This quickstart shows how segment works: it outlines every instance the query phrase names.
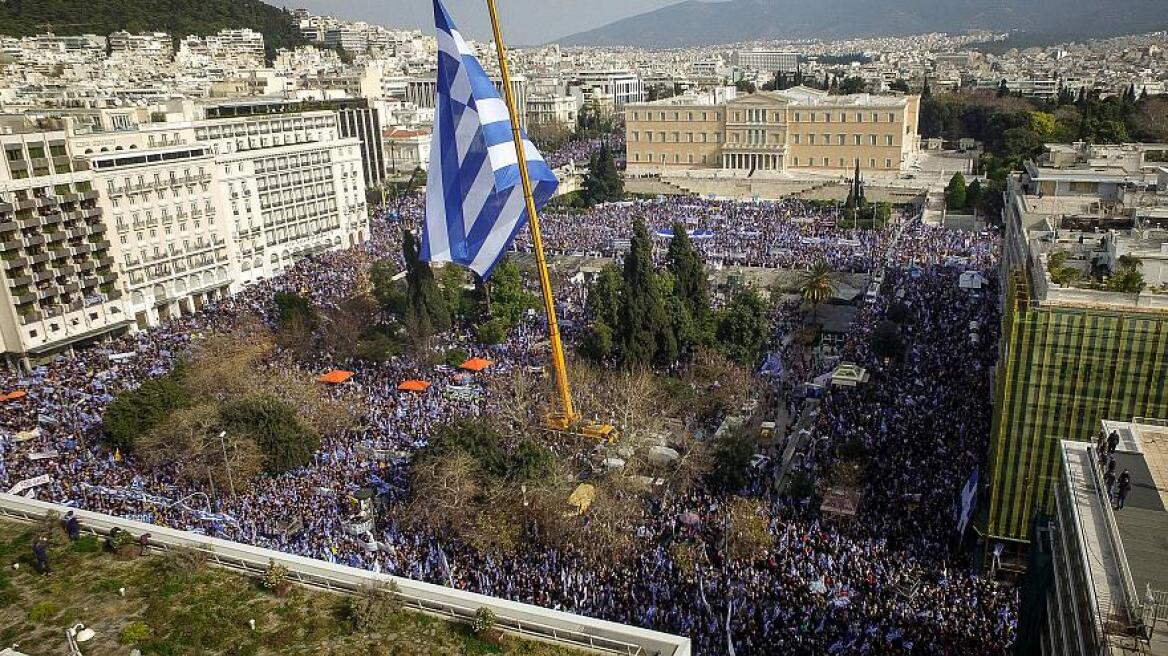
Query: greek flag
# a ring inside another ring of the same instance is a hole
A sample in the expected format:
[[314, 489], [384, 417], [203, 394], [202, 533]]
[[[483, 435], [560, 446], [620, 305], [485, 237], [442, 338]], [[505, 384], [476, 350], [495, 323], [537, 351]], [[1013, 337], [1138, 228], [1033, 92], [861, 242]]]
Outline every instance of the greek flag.
[[[440, 0], [433, 0], [438, 42], [438, 63], [436, 108], [427, 181], [426, 216], [421, 254], [422, 260], [453, 262], [468, 267], [486, 279], [528, 218], [507, 106], [456, 27]], [[552, 196], [559, 182], [533, 144], [523, 134], [523, 144], [536, 207], [541, 208]]]
[[957, 534], [963, 535], [970, 519], [973, 511], [976, 499], [978, 479], [978, 470], [974, 469], [962, 490], [960, 496], [960, 512], [957, 524]]

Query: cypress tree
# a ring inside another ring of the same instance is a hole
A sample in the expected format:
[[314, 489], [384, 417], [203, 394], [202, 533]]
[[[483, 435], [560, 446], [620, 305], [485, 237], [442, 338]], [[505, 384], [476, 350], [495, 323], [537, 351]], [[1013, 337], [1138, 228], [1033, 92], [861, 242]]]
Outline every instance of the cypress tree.
[[403, 252], [406, 263], [406, 275], [408, 304], [406, 313], [408, 317], [412, 317], [419, 331], [425, 333], [427, 329], [443, 332], [450, 328], [450, 319], [444, 299], [435, 281], [429, 264], [421, 261], [415, 237], [410, 231], [403, 231]]
[[655, 277], [652, 259], [652, 244], [643, 220], [637, 219], [634, 223], [630, 249], [625, 259], [623, 272], [624, 284], [623, 302], [620, 309], [617, 335], [622, 363], [627, 366], [647, 366], [658, 357], [659, 339], [663, 333], [669, 331], [669, 323]]
[[674, 222], [673, 227], [673, 238], [670, 243], [667, 256], [667, 267], [674, 277], [674, 293], [688, 310], [691, 317], [702, 327], [706, 325], [710, 307], [708, 283], [703, 261], [694, 247], [682, 222]]

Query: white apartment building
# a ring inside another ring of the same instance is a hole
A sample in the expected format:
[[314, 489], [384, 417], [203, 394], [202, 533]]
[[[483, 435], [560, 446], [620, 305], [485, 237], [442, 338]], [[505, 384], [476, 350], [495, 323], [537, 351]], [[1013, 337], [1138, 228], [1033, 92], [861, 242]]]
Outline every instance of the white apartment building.
[[191, 35], [181, 40], [177, 61], [187, 64], [195, 64], [201, 62], [214, 62], [234, 69], [263, 67], [265, 57], [265, 46], [263, 34], [247, 28], [242, 29], [222, 29], [215, 35], [203, 37]]
[[577, 121], [577, 116], [579, 107], [576, 99], [571, 96], [534, 94], [527, 99], [527, 120], [530, 125], [560, 125], [568, 127], [574, 127]]
[[130, 321], [125, 309], [98, 196], [84, 161], [73, 160], [66, 132], [57, 126], [41, 131], [28, 124], [6, 125], [8, 134], [0, 135], [0, 282], [0, 340], [8, 367], [30, 369], [30, 362], [77, 343], [88, 342], [125, 329]]
[[250, 103], [208, 109], [208, 118], [195, 122], [196, 141], [212, 145], [239, 257], [240, 278], [244, 284], [279, 274], [305, 254], [353, 245], [368, 239], [369, 229], [364, 196], [364, 177], [358, 139], [340, 137], [337, 114], [330, 111], [284, 112], [285, 105]]
[[111, 53], [116, 54], [120, 53], [132, 55], [137, 57], [162, 58], [168, 58], [173, 55], [174, 50], [172, 41], [169, 34], [162, 32], [132, 34], [126, 31], [118, 31], [110, 34], [106, 40]]
[[583, 70], [577, 72], [573, 78], [568, 84], [569, 88], [574, 87], [592, 89], [594, 93], [611, 97], [614, 111], [621, 112], [626, 104], [644, 102], [647, 98], [645, 88], [640, 76], [633, 72], [626, 70]]
[[798, 69], [799, 57], [798, 52], [771, 50], [737, 50], [733, 52], [732, 63], [741, 68], [772, 72], [793, 72]]
[[226, 297], [239, 277], [231, 231], [216, 175], [219, 170], [208, 145], [198, 144], [100, 154], [88, 158], [96, 188], [102, 193], [99, 203], [111, 231], [112, 250], [128, 302], [127, 310], [141, 329], [164, 320], [198, 311], [207, 300]]

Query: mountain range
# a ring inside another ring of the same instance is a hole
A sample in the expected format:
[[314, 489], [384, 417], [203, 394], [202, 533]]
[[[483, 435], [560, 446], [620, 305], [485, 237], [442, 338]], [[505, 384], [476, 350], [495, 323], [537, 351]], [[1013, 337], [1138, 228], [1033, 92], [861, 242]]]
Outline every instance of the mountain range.
[[1166, 0], [821, 0], [815, 3], [804, 0], [730, 0], [722, 2], [690, 0], [645, 13], [556, 40], [562, 45], [626, 45], [646, 47], [679, 47], [763, 40], [794, 39], [830, 39], [917, 34], [936, 32], [959, 33], [974, 29], [1027, 32], [1032, 42], [1034, 35], [1046, 35], [1053, 39], [1100, 37], [1153, 31], [1167, 28]]

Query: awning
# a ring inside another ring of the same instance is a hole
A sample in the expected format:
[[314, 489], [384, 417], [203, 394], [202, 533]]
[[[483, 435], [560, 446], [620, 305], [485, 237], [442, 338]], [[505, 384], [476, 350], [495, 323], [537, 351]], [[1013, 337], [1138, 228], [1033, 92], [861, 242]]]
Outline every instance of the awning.
[[421, 392], [426, 390], [431, 386], [431, 382], [420, 380], [407, 380], [398, 385], [398, 391]]
[[355, 374], [351, 371], [339, 370], [333, 370], [321, 375], [318, 379], [318, 381], [324, 383], [337, 384], [346, 382]]
[[470, 371], [476, 372], [480, 372], [492, 365], [492, 361], [482, 358], [475, 357], [467, 360], [460, 365], [460, 368]]

